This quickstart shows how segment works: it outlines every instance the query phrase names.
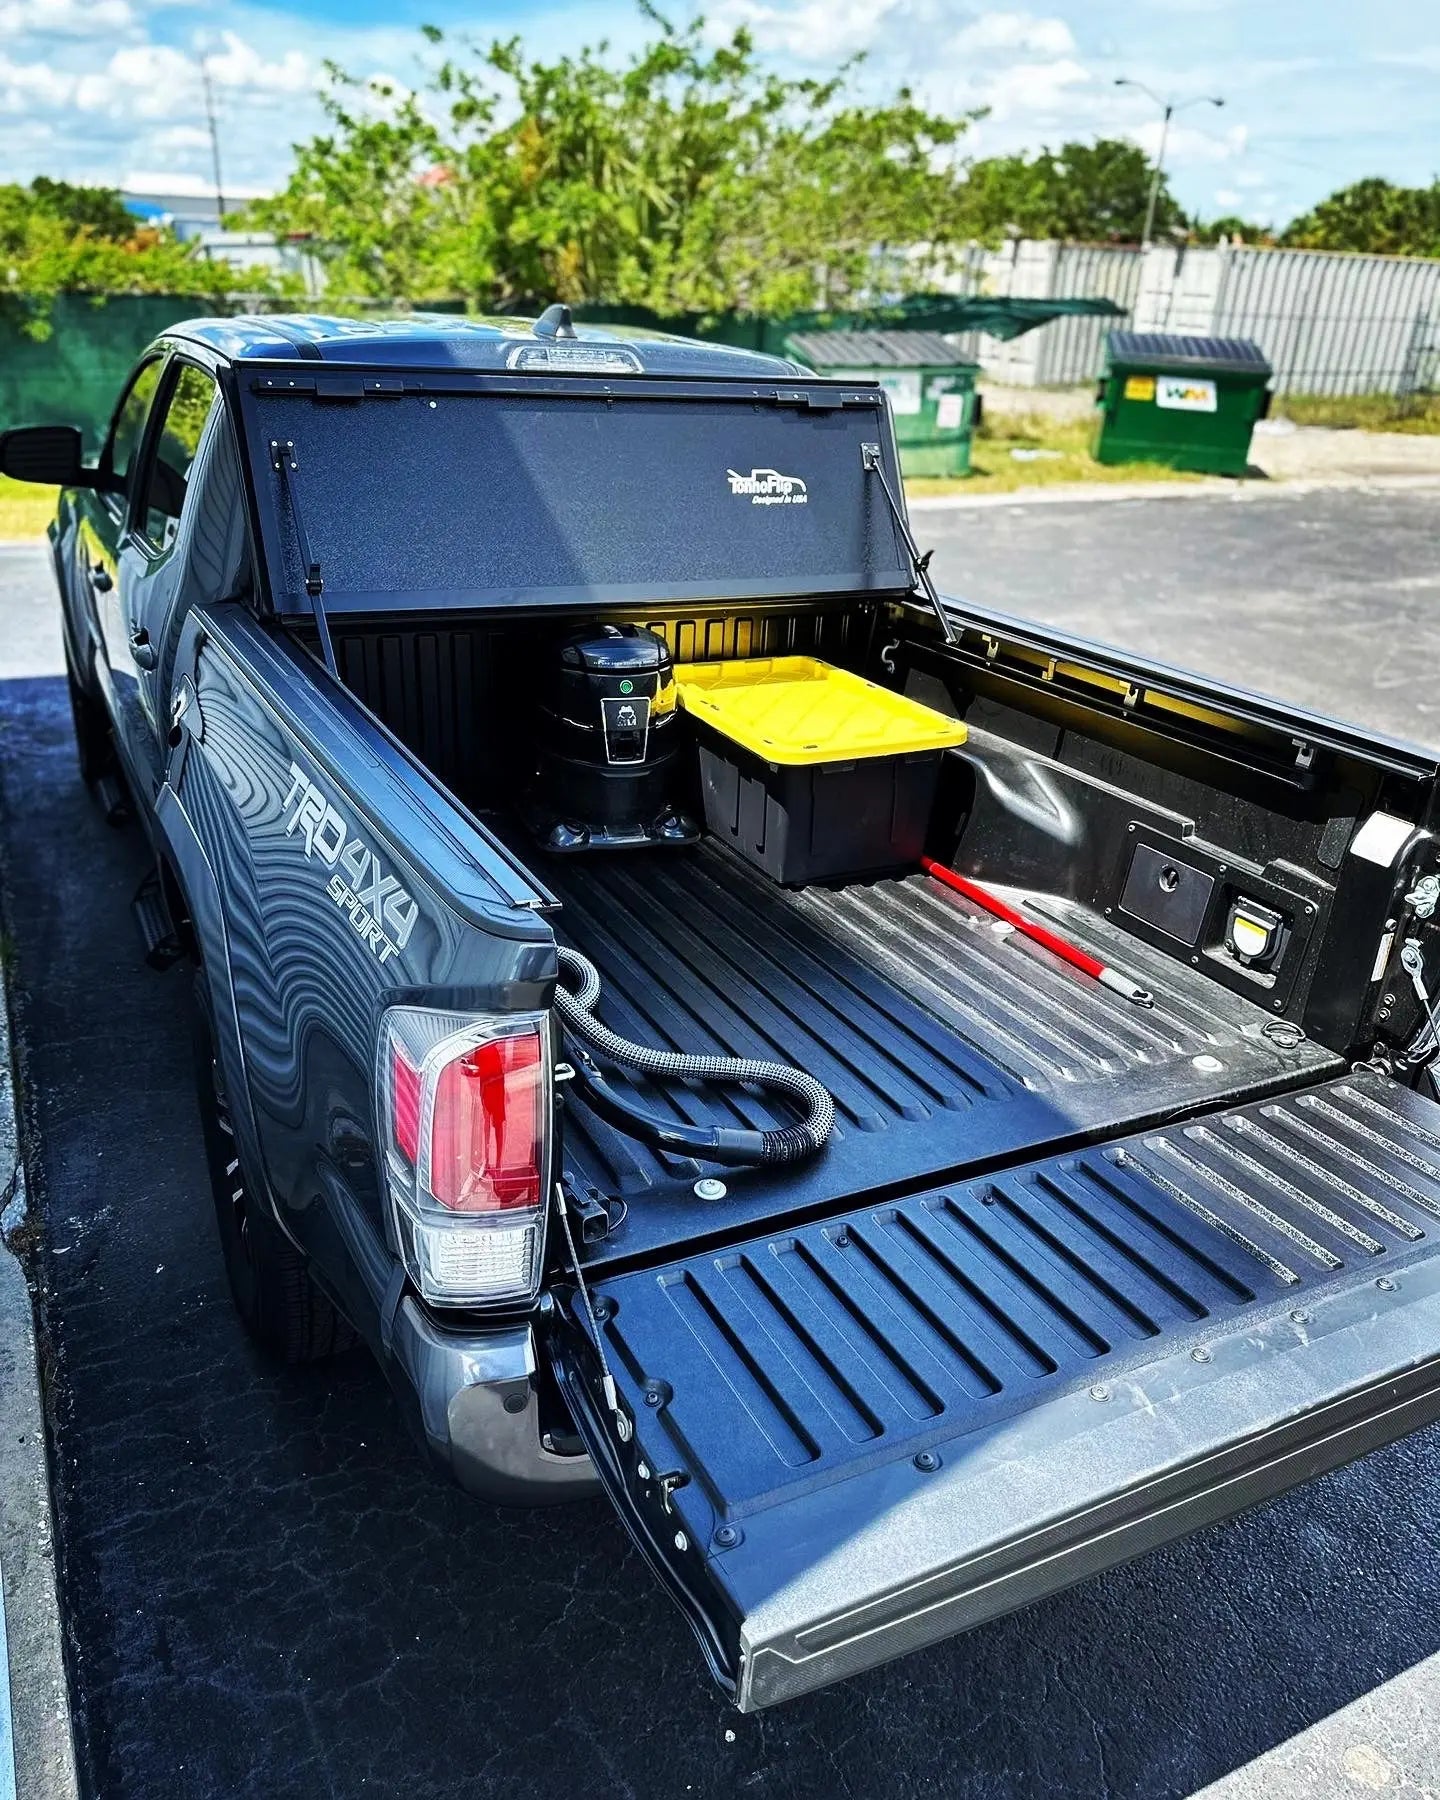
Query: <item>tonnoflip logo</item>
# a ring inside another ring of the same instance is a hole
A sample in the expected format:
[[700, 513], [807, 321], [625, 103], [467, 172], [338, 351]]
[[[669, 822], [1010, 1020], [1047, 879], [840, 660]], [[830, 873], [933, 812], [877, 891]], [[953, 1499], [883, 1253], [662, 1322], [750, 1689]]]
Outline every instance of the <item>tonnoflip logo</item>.
[[785, 475], [773, 469], [752, 469], [747, 475], [728, 468], [727, 475], [732, 495], [739, 497], [749, 497], [753, 505], [802, 505], [808, 502], [808, 491], [805, 481], [798, 477]]

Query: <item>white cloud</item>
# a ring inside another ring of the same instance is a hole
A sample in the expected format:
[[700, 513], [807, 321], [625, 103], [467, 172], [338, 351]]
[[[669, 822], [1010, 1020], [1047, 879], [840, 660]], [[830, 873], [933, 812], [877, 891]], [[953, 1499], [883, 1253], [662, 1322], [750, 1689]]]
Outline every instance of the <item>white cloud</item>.
[[1087, 86], [1093, 79], [1089, 70], [1073, 58], [1062, 58], [1052, 61], [1013, 64], [980, 85], [980, 102], [988, 107], [994, 120], [1002, 122], [1017, 118], [1049, 119], [1058, 115], [1071, 98], [1071, 90]]
[[23, 115], [35, 108], [65, 108], [73, 102], [74, 79], [46, 62], [15, 62], [0, 52], [0, 113]]
[[[104, 64], [77, 72], [48, 61], [18, 62], [0, 55], [0, 111], [19, 113], [39, 104], [122, 121], [181, 119], [199, 114], [204, 107], [199, 58], [171, 44], [141, 42], [119, 46]], [[212, 79], [219, 89], [240, 95], [292, 96], [312, 91], [316, 73], [301, 52], [292, 49], [277, 61], [270, 61], [234, 33], [225, 32], [221, 51], [207, 58]]]
[[269, 61], [249, 43], [227, 29], [221, 33], [222, 50], [207, 54], [206, 63], [213, 80], [222, 87], [239, 90], [260, 89], [274, 93], [298, 94], [310, 92], [315, 86], [317, 70], [299, 49], [290, 49], [277, 61]]
[[[135, 194], [169, 198], [187, 197], [212, 199], [214, 194], [213, 179], [203, 174], [178, 173], [172, 169], [149, 170], [137, 169], [128, 172], [121, 183], [124, 189]], [[225, 196], [233, 201], [267, 197], [273, 189], [234, 183], [227, 179], [225, 183]]]
[[1065, 57], [1077, 48], [1069, 26], [1061, 18], [1037, 18], [1025, 13], [991, 12], [982, 14], [966, 25], [950, 41], [949, 50], [960, 55], [977, 55], [989, 52], [1013, 52], [1042, 57]]
[[711, 40], [726, 37], [741, 25], [751, 30], [759, 47], [806, 62], [833, 64], [869, 47], [877, 38], [887, 14], [894, 10], [898, 0], [803, 0], [797, 5], [759, 0], [723, 0], [707, 15]]
[[[1244, 155], [1248, 140], [1248, 128], [1240, 123], [1222, 132], [1210, 132], [1201, 127], [1171, 123], [1166, 145], [1166, 162], [1211, 163], [1232, 161]], [[1155, 119], [1125, 133], [1153, 159], [1158, 150], [1162, 128], [1160, 121]]]
[[1221, 188], [1214, 191], [1213, 199], [1215, 204], [1228, 211], [1238, 208], [1243, 202], [1243, 195], [1234, 188]]
[[194, 149], [206, 150], [210, 149], [210, 135], [206, 128], [198, 125], [182, 124], [165, 128], [152, 134], [149, 141], [151, 148], [169, 152], [186, 151]]
[[1440, 74], [1440, 44], [1410, 47], [1402, 53], [1392, 52], [1377, 53], [1371, 59], [1374, 63]]
[[135, 22], [134, 11], [128, 0], [0, 0], [0, 36], [14, 39], [25, 36], [87, 37], [129, 29]]
[[194, 110], [199, 100], [199, 71], [194, 59], [172, 46], [144, 43], [124, 47], [114, 52], [105, 68], [84, 73], [75, 83], [73, 103], [81, 112], [107, 115], [116, 118], [131, 116], [143, 120], [174, 117]]
[[914, 46], [924, 66], [964, 59], [1020, 55], [1038, 58], [1061, 58], [1075, 51], [1075, 41], [1068, 25], [1059, 17], [1037, 17], [1025, 12], [993, 11], [967, 17], [959, 29], [944, 35], [950, 17], [960, 8], [954, 0], [722, 0], [707, 12], [708, 34], [715, 41], [743, 25], [751, 31], [761, 49], [808, 63], [832, 64], [859, 51], [887, 52], [898, 38]]

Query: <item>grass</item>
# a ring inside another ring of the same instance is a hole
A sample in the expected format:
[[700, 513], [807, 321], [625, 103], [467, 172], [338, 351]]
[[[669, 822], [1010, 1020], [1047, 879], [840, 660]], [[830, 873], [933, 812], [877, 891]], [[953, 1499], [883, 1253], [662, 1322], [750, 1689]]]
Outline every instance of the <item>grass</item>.
[[1385, 393], [1347, 396], [1300, 395], [1276, 396], [1272, 404], [1272, 416], [1288, 418], [1298, 425], [1393, 432], [1420, 435], [1440, 435], [1440, 395], [1417, 395], [1405, 400]]
[[[1123, 482], [1157, 480], [1195, 481], [1198, 477], [1156, 463], [1098, 464], [1090, 454], [1092, 427], [1088, 420], [1064, 421], [1038, 414], [1005, 414], [983, 420], [972, 447], [971, 474], [967, 477], [919, 477], [906, 480], [906, 492], [912, 496], [1005, 492], [1036, 486], [1078, 482]], [[1013, 450], [1053, 452], [1035, 460], [1013, 457]]]
[[41, 537], [55, 513], [57, 490], [0, 476], [0, 541]]

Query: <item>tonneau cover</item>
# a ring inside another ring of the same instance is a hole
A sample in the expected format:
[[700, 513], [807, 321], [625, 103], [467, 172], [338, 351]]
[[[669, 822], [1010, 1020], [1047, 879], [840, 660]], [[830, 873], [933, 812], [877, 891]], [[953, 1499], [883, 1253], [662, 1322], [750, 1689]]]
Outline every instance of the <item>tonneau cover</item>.
[[[348, 373], [312, 364], [254, 374], [242, 387], [241, 402], [260, 511], [270, 605], [281, 614], [310, 613], [307, 571], [318, 563], [327, 615], [622, 605], [908, 592], [913, 579], [882, 488], [865, 467], [861, 445], [878, 442], [891, 491], [900, 485], [893, 435], [883, 393], [875, 384], [788, 380], [673, 380], [640, 375], [480, 374], [427, 370]], [[277, 444], [288, 447], [284, 492], [275, 467]]]

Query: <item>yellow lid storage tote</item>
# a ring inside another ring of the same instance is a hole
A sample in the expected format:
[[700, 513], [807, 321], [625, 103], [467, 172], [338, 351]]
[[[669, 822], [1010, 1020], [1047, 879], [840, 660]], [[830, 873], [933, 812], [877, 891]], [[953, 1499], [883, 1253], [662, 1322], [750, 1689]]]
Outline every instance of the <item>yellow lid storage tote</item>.
[[817, 659], [792, 656], [676, 666], [675, 674], [682, 705], [695, 724], [707, 828], [784, 886], [855, 877], [913, 865], [921, 855], [943, 752], [967, 738], [963, 723]]

